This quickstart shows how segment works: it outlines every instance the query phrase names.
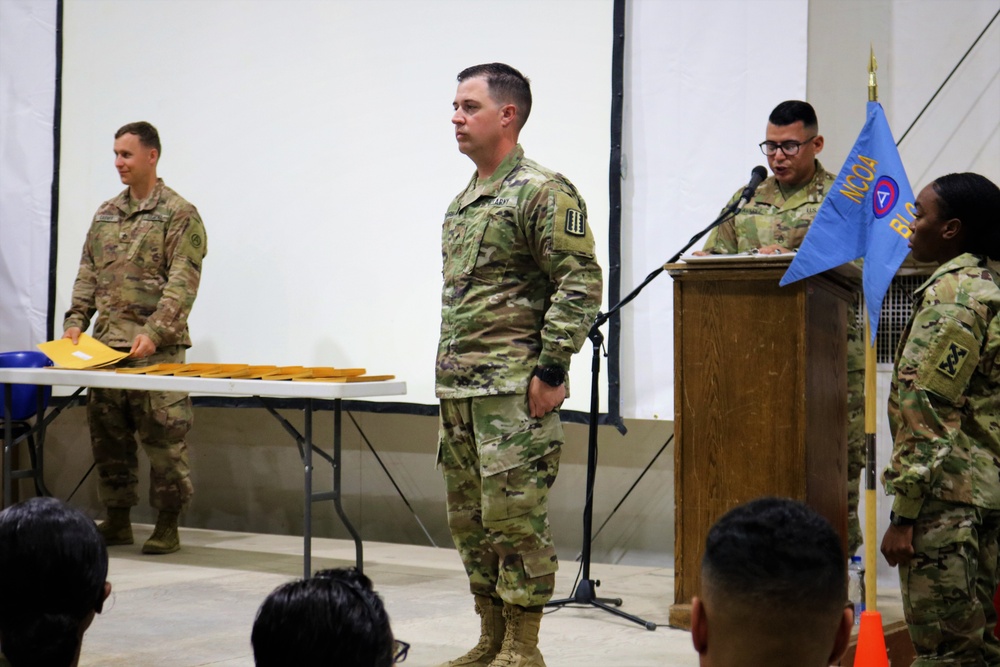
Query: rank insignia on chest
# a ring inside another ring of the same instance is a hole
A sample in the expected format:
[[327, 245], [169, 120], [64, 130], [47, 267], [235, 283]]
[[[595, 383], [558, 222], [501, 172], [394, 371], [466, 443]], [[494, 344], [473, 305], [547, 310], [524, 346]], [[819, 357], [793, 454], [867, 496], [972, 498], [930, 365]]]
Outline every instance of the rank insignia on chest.
[[969, 354], [968, 349], [954, 342], [950, 342], [945, 350], [942, 354], [937, 363], [937, 370], [950, 378], [955, 378], [961, 369]]
[[582, 237], [586, 235], [586, 228], [583, 213], [579, 210], [571, 209], [566, 211], [565, 226], [565, 231], [568, 235]]

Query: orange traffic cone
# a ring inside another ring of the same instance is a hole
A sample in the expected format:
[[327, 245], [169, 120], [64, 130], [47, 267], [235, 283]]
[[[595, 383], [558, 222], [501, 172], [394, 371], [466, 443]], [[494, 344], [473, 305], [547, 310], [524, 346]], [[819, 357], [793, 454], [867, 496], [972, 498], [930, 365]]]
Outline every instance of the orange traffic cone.
[[882, 623], [881, 614], [876, 611], [862, 611], [854, 661], [854, 667], [889, 667], [888, 657]]

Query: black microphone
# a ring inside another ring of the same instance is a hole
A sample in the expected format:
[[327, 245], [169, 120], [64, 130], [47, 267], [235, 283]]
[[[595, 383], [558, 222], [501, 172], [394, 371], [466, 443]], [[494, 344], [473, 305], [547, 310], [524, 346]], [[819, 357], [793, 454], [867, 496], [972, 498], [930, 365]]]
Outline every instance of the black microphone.
[[763, 166], [757, 165], [752, 171], [750, 180], [742, 193], [739, 201], [735, 209], [737, 211], [741, 210], [752, 198], [757, 188], [764, 179], [767, 178], [767, 171]]

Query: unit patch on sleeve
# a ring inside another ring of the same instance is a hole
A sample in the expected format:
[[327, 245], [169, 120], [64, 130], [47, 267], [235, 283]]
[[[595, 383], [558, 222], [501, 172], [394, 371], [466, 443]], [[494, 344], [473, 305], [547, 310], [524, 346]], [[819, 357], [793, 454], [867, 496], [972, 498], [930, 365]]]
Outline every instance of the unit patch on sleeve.
[[937, 370], [952, 379], [956, 377], [961, 368], [968, 356], [968, 349], [954, 342], [949, 342], [947, 348], [942, 354], [937, 363]]
[[586, 227], [584, 218], [582, 212], [576, 209], [571, 209], [566, 211], [565, 218], [565, 230], [568, 235], [579, 237], [584, 237], [586, 234]]
[[593, 235], [587, 223], [585, 208], [580, 201], [566, 193], [557, 190], [550, 197], [549, 204], [552, 208], [551, 218], [553, 242], [553, 249], [557, 252], [594, 257], [595, 245]]
[[917, 383], [925, 389], [953, 402], [960, 398], [979, 362], [979, 346], [973, 334], [964, 326], [952, 318], [946, 317], [940, 320], [935, 338], [931, 342], [917, 370]]

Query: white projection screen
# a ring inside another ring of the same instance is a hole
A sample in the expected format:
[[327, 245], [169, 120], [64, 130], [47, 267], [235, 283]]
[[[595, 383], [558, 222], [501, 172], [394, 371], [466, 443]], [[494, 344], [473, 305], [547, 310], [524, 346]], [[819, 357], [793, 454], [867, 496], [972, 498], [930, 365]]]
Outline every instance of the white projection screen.
[[[434, 405], [433, 378], [439, 323], [441, 221], [447, 204], [472, 175], [473, 164], [457, 151], [450, 121], [458, 71], [473, 64], [503, 60], [533, 80], [534, 108], [520, 139], [529, 157], [570, 177], [585, 197], [606, 277], [608, 264], [608, 190], [613, 0], [420, 0], [64, 0], [64, 18], [56, 330], [60, 332], [87, 227], [98, 205], [123, 189], [113, 166], [113, 132], [128, 121], [147, 120], [159, 128], [163, 147], [158, 175], [200, 209], [209, 240], [202, 286], [190, 323], [194, 343], [187, 360], [253, 364], [358, 366], [407, 381], [408, 395], [393, 402]], [[571, 410], [589, 410], [590, 342], [573, 362]]]

